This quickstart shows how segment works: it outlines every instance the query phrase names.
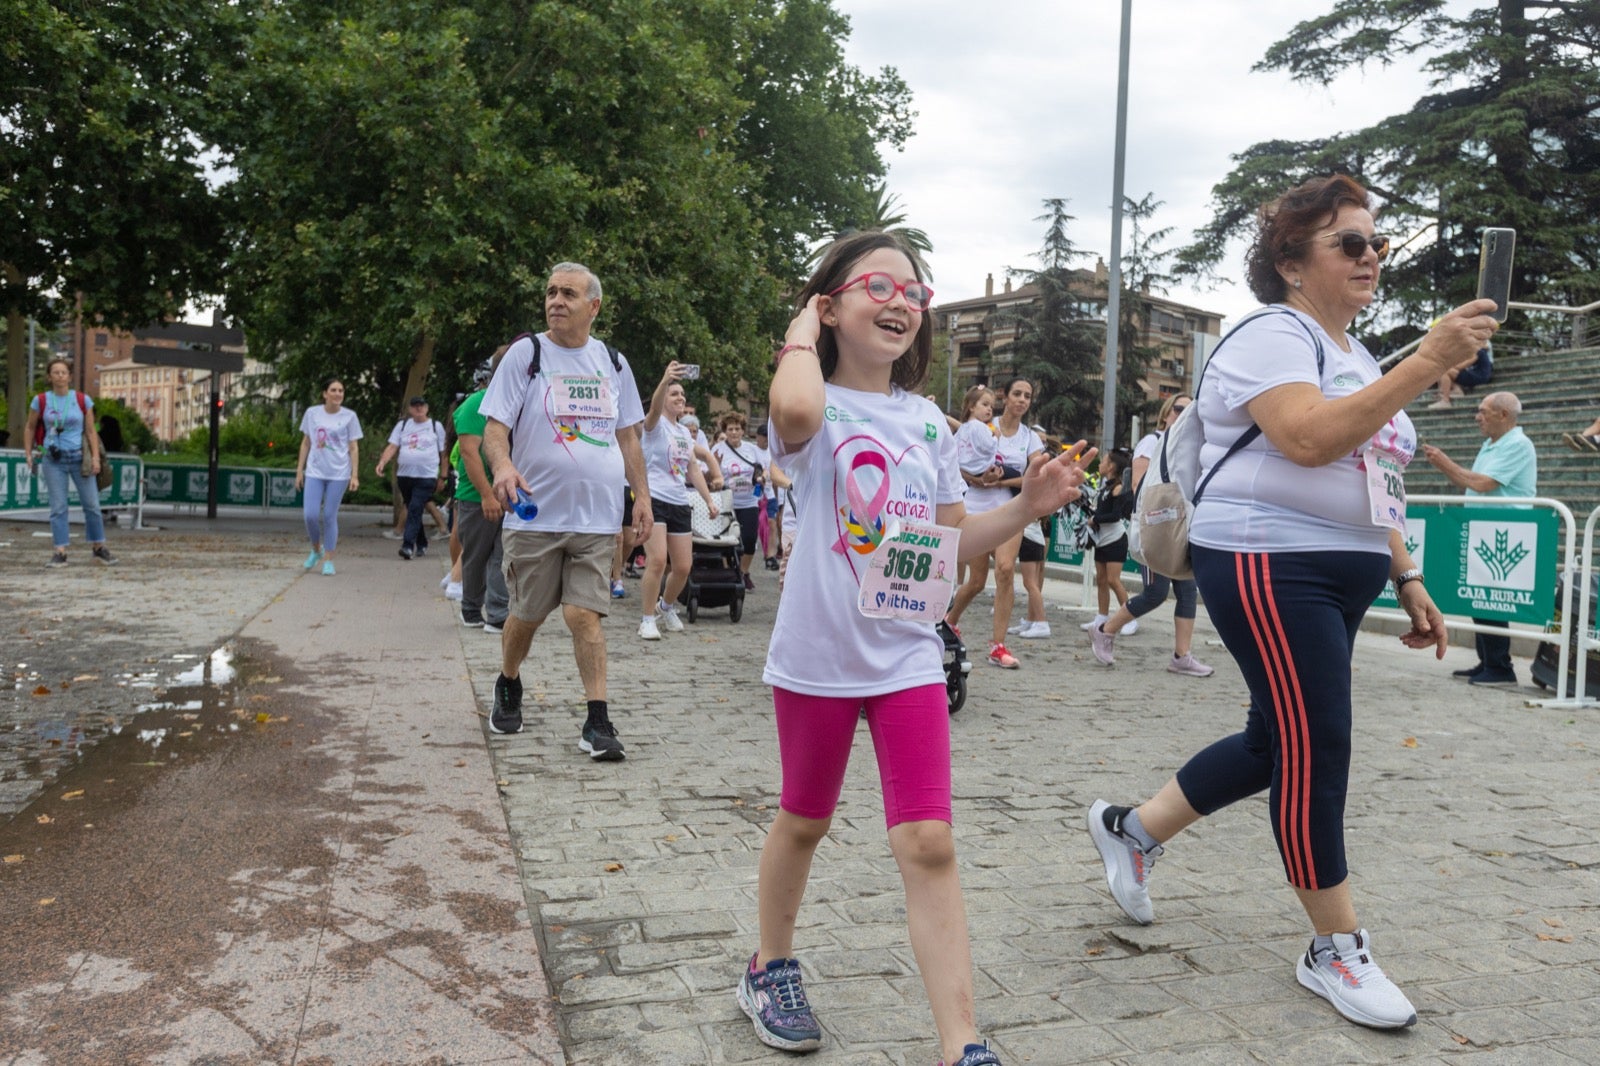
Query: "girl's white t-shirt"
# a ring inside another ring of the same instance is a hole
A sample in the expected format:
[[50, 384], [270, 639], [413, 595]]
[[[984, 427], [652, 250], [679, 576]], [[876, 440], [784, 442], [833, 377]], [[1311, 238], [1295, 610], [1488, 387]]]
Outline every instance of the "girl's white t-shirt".
[[[994, 434], [995, 452], [988, 465], [1000, 465], [1022, 470], [1026, 468], [1029, 456], [1044, 449], [1043, 442], [1034, 431], [1025, 425], [1019, 424], [1017, 431], [1008, 437], [1002, 433], [997, 422]], [[970, 486], [965, 505], [969, 513], [982, 513], [1000, 506], [1010, 501], [1015, 495], [1009, 487], [997, 487]]]
[[687, 506], [690, 502], [689, 490], [686, 485], [690, 463], [693, 459], [694, 439], [689, 429], [661, 416], [653, 429], [644, 430], [642, 441], [649, 490], [652, 498], [671, 504]]
[[762, 462], [761, 449], [745, 439], [736, 450], [725, 441], [719, 442], [711, 449], [723, 473], [724, 485], [732, 491], [732, 505], [736, 510], [753, 508], [758, 505], [754, 493], [754, 481], [755, 467]]
[[[913, 621], [868, 619], [856, 609], [860, 582], [873, 547], [862, 532], [897, 517], [902, 523], [935, 524], [938, 506], [961, 501], [964, 487], [956, 461], [956, 447], [942, 412], [932, 403], [896, 387], [888, 395], [826, 385], [826, 417], [815, 437], [791, 452], [772, 434], [772, 456], [795, 480], [791, 495], [797, 523], [788, 581], [780, 601], [763, 678], [765, 683], [804, 694], [834, 697], [865, 697], [943, 682], [943, 644], [933, 625]], [[859, 515], [852, 507], [851, 495], [866, 502]]]
[[958, 428], [955, 434], [958, 464], [961, 470], [967, 474], [977, 476], [994, 466], [997, 449], [997, 436], [993, 424], [982, 422], [976, 419], [969, 419]]
[[[1363, 446], [1322, 467], [1304, 467], [1293, 462], [1276, 449], [1263, 433], [1224, 463], [1198, 503], [1189, 534], [1193, 544], [1239, 552], [1352, 551], [1388, 552], [1388, 528], [1372, 524]], [[1199, 402], [1204, 438], [1200, 456], [1202, 478], [1253, 423], [1246, 404], [1274, 387], [1301, 382], [1316, 385], [1329, 400], [1349, 395], [1380, 379], [1382, 370], [1361, 343], [1347, 334], [1342, 338], [1351, 350], [1345, 351], [1310, 316], [1289, 310], [1322, 341], [1324, 367], [1319, 379], [1315, 343], [1305, 328], [1285, 314], [1269, 314], [1244, 324], [1207, 365]], [[1401, 410], [1368, 442], [1393, 453], [1403, 468], [1417, 452], [1417, 436], [1410, 418]]]
[[305, 476], [332, 481], [348, 481], [351, 477], [349, 444], [363, 436], [358, 417], [351, 409], [342, 407], [330, 414], [322, 404], [309, 407], [302, 416], [300, 431], [311, 441], [305, 471]]

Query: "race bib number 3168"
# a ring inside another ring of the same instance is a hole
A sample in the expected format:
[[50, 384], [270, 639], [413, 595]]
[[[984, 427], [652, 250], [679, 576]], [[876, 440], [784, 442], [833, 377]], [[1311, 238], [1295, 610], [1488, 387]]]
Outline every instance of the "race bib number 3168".
[[959, 530], [935, 525], [906, 524], [885, 538], [871, 556], [860, 586], [858, 608], [862, 615], [871, 618], [897, 618], [931, 622], [938, 622], [947, 610], [955, 581]]

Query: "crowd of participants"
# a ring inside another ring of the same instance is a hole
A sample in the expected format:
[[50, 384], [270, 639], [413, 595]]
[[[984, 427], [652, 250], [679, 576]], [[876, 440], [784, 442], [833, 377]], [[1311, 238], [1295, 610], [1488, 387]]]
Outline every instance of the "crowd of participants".
[[[735, 515], [739, 578], [749, 592], [757, 549], [782, 588], [763, 680], [772, 687], [781, 780], [779, 806], [760, 855], [756, 945], [735, 994], [763, 1043], [802, 1052], [823, 1042], [795, 951], [798, 917], [814, 851], [829, 832], [858, 720], [866, 719], [883, 776], [886, 832], [905, 886], [908, 929], [946, 1064], [996, 1066], [1001, 1060], [975, 1030], [971, 961], [951, 830], [950, 733], [942, 649], [995, 575], [986, 662], [1008, 671], [1022, 666], [1007, 641], [1051, 638], [1041, 579], [1051, 523], [1069, 523], [1092, 558], [1098, 610], [1085, 627], [1093, 661], [1112, 667], [1116, 640], [1136, 633], [1139, 620], [1175, 596], [1171, 673], [1202, 679], [1216, 672], [1193, 654], [1196, 607], [1201, 597], [1251, 696], [1243, 728], [1198, 752], [1146, 801], [1130, 805], [1093, 802], [1086, 819], [1113, 900], [1133, 922], [1154, 921], [1150, 875], [1172, 840], [1192, 822], [1265, 790], [1277, 857], [1306, 914], [1311, 940], [1295, 966], [1296, 980], [1352, 1022], [1381, 1029], [1413, 1025], [1417, 1012], [1379, 966], [1349, 891], [1342, 818], [1351, 772], [1351, 657], [1362, 614], [1391, 582], [1410, 625], [1401, 642], [1443, 655], [1447, 633], [1394, 520], [1382, 521], [1368, 464], [1406, 465], [1419, 449], [1405, 406], [1474, 362], [1498, 324], [1476, 300], [1442, 317], [1414, 353], [1385, 375], [1348, 327], [1372, 299], [1388, 240], [1377, 232], [1366, 190], [1341, 176], [1309, 181], [1262, 208], [1246, 270], [1264, 310], [1237, 327], [1194, 395], [1172, 395], [1132, 452], [1056, 441], [1027, 420], [1036, 392], [1027, 378], [970, 389], [953, 415], [919, 394], [931, 354], [931, 289], [898, 237], [858, 232], [831, 245], [801, 293], [777, 362], [765, 423], [727, 411], [707, 439], [684, 396], [685, 363], [669, 362], [646, 405], [624, 358], [588, 332], [602, 304], [599, 278], [579, 263], [554, 267], [545, 298], [549, 331], [501, 350], [453, 415], [455, 489], [447, 595], [459, 596], [462, 622], [504, 632], [488, 727], [498, 734], [522, 729], [521, 663], [547, 614], [562, 608], [589, 705], [578, 748], [597, 761], [625, 757], [605, 701], [603, 618], [637, 577], [643, 641], [683, 629], [674, 604], [687, 576], [695, 513]], [[1134, 499], [1161, 437], [1191, 405], [1199, 405], [1204, 465], [1218, 473], [1191, 527], [1194, 579], [1173, 580], [1144, 569], [1136, 596], [1123, 585]], [[856, 606], [871, 556], [891, 537], [889, 516], [959, 531], [957, 583], [913, 581], [948, 598], [870, 617]], [[355, 481], [359, 422], [340, 416], [341, 388], [330, 381], [320, 413], [308, 412], [302, 454], [312, 566], [333, 573], [338, 495]], [[407, 501], [400, 553], [407, 560], [427, 552], [423, 515], [446, 453], [444, 433], [415, 403], [377, 465], [398, 457]], [[1600, 451], [1600, 421], [1568, 441]], [[576, 383], [609, 380], [595, 408]], [[1013, 624], [1019, 569], [1028, 606]]]

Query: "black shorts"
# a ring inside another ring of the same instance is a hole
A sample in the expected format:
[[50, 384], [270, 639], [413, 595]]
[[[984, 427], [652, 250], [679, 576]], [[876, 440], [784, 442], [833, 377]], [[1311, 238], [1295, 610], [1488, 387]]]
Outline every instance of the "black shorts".
[[1046, 545], [1035, 542], [1024, 537], [1019, 548], [1018, 563], [1035, 563], [1044, 562], [1046, 558]]
[[688, 535], [692, 533], [692, 512], [689, 505], [671, 504], [652, 497], [651, 506], [655, 523], [664, 526], [669, 535]]
[[1127, 560], [1129, 541], [1126, 534], [1116, 540], [1094, 547], [1094, 562], [1099, 563], [1123, 563]]

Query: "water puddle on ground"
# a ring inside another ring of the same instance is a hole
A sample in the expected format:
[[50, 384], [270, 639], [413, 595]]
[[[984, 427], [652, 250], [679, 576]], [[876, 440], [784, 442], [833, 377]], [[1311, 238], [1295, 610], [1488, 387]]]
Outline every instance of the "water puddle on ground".
[[139, 669], [100, 675], [82, 675], [46, 691], [24, 662], [13, 665], [13, 686], [25, 699], [0, 735], [0, 820], [22, 809], [40, 793], [82, 763], [90, 752], [106, 747], [97, 762], [109, 761], [129, 766], [156, 767], [202, 753], [241, 733], [272, 721], [257, 682], [279, 680], [265, 677], [266, 670], [229, 642], [206, 655], [176, 654]]

